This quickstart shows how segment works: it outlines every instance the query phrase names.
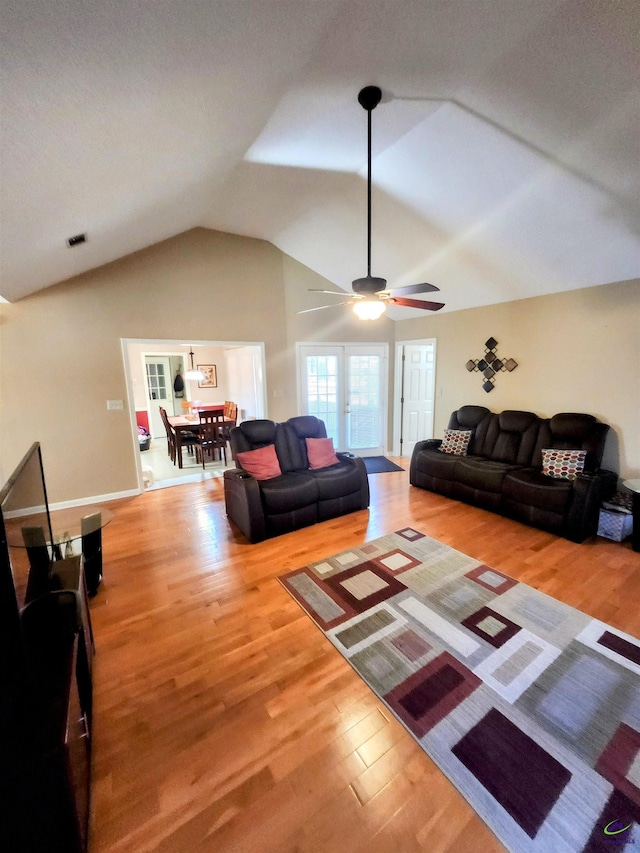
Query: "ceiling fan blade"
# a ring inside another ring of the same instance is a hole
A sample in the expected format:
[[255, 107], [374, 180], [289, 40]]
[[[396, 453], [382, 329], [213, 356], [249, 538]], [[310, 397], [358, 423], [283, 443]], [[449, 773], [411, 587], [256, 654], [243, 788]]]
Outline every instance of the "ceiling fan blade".
[[388, 300], [389, 303], [404, 307], [416, 308], [433, 311], [437, 311], [444, 307], [444, 303], [425, 301], [426, 300], [408, 299], [401, 297], [393, 297]]
[[340, 305], [344, 305], [351, 304], [353, 300], [346, 300], [348, 301], [338, 303], [334, 303], [329, 305], [320, 306], [315, 308], [306, 309], [296, 312], [298, 314], [302, 314], [335, 307]]
[[430, 292], [439, 291], [439, 287], [425, 282], [417, 284], [395, 288], [390, 289], [388, 292], [391, 296], [407, 296], [412, 294]]
[[308, 289], [308, 292], [313, 292], [327, 294], [340, 296], [344, 297], [350, 295], [345, 291], [333, 291], [318, 289]]

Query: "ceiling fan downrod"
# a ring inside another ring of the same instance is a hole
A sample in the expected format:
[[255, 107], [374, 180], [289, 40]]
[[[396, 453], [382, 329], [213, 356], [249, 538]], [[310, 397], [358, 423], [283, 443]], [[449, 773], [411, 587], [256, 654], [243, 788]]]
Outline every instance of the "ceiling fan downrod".
[[358, 102], [367, 111], [368, 127], [367, 187], [367, 276], [353, 281], [352, 286], [355, 293], [362, 294], [374, 294], [385, 289], [386, 285], [386, 279], [371, 276], [371, 231], [372, 209], [371, 177], [372, 167], [372, 112], [379, 103], [382, 97], [382, 90], [376, 86], [367, 86], [358, 93]]
[[[438, 287], [426, 282], [386, 290], [387, 279], [371, 276], [372, 207], [372, 112], [382, 99], [382, 90], [376, 86], [367, 86], [359, 91], [358, 101], [368, 114], [367, 198], [367, 275], [352, 282], [354, 297], [346, 302], [332, 303], [336, 305], [351, 305], [355, 314], [361, 319], [378, 319], [389, 305], [433, 311], [437, 311], [444, 307], [444, 303], [440, 303], [404, 297], [415, 294], [438, 291]], [[311, 289], [311, 291], [343, 296], [341, 291]], [[327, 305], [316, 308], [305, 309], [297, 313], [304, 313], [325, 309], [334, 306]]]

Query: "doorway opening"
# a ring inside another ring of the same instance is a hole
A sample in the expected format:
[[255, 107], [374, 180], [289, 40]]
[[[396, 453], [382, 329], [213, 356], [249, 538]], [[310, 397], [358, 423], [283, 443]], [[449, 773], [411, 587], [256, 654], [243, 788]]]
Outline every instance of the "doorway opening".
[[[160, 407], [165, 409], [169, 417], [182, 416], [195, 405], [216, 405], [231, 401], [238, 405], [238, 422], [266, 417], [265, 352], [263, 342], [191, 341], [164, 339], [121, 339], [132, 434], [132, 447], [135, 457], [140, 491], [223, 476], [224, 464], [207, 465], [205, 469], [195, 462], [195, 457], [184, 453], [184, 468], [174, 465], [168, 454], [166, 430], [160, 416]], [[191, 367], [189, 354], [192, 349], [194, 353], [194, 366], [203, 369], [206, 378], [200, 381], [187, 379], [186, 370]], [[140, 426], [150, 434], [149, 450], [141, 450], [139, 438]]]

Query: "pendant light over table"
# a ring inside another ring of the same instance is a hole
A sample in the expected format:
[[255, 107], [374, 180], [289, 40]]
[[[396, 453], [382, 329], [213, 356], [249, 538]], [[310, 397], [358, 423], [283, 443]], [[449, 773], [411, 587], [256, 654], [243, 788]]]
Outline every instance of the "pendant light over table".
[[205, 379], [204, 373], [200, 370], [195, 368], [193, 359], [194, 357], [194, 353], [191, 345], [191, 348], [189, 353], [190, 359], [190, 368], [186, 371], [185, 376], [186, 379], [189, 380], [201, 382]]

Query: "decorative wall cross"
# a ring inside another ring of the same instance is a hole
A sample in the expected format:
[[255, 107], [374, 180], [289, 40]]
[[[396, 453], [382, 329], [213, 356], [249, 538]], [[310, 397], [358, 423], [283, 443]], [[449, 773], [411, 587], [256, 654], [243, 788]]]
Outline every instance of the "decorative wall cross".
[[506, 371], [511, 372], [518, 366], [516, 361], [511, 358], [504, 360], [498, 357], [496, 353], [498, 343], [494, 338], [490, 337], [485, 343], [485, 356], [481, 359], [471, 359], [466, 363], [466, 367], [469, 372], [480, 371], [486, 380], [481, 387], [488, 393], [494, 389], [495, 376], [498, 371]]

